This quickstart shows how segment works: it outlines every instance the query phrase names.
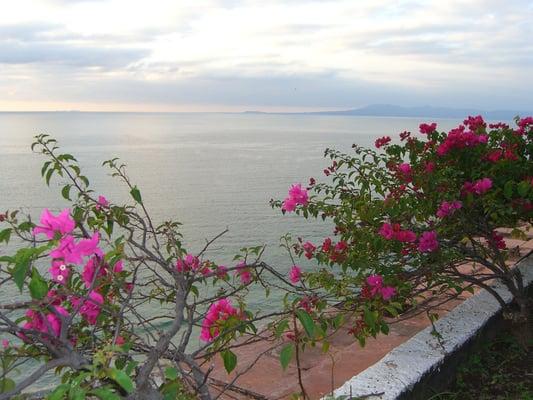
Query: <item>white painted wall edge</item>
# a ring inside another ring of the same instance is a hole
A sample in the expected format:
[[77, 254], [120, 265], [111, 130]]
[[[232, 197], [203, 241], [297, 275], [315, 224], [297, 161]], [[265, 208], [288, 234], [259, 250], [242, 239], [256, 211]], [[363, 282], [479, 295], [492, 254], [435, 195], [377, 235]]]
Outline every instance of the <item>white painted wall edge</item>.
[[[340, 387], [334, 391], [334, 397], [351, 396], [355, 398], [362, 396], [368, 400], [394, 400], [412, 389], [416, 383], [429, 373], [438, 369], [446, 357], [464, 344], [472, 337], [496, 314], [501, 310], [501, 306], [489, 292], [482, 290], [459, 305], [435, 323], [436, 330], [442, 335], [440, 343], [435, 336], [431, 334], [431, 327], [426, 328], [404, 343], [394, 349], [379, 361], [373, 365], [347, 381]], [[520, 262], [517, 266], [523, 274], [525, 284], [529, 285], [533, 280], [533, 255]], [[507, 303], [511, 302], [512, 296], [506, 288], [500, 284], [492, 285]]]

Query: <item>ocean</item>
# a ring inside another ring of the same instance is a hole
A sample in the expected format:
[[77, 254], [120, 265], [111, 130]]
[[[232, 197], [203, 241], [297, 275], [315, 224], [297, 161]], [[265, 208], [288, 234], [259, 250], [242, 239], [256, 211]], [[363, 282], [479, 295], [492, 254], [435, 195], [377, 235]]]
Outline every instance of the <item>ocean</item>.
[[[189, 113], [101, 113], [56, 112], [52, 113], [0, 113], [0, 212], [20, 208], [37, 219], [44, 207], [57, 211], [68, 205], [60, 194], [60, 182], [54, 180], [48, 188], [39, 174], [44, 157], [29, 150], [35, 134], [46, 133], [57, 139], [62, 151], [72, 153], [78, 160], [96, 194], [102, 194], [114, 203], [131, 202], [128, 190], [111, 177], [101, 162], [117, 156], [127, 164], [129, 177], [140, 188], [144, 202], [156, 223], [171, 218], [183, 223], [182, 231], [187, 249], [194, 253], [202, 249], [206, 241], [228, 228], [228, 232], [213, 244], [206, 256], [217, 263], [231, 266], [233, 256], [244, 246], [266, 245], [264, 260], [285, 273], [291, 266], [289, 257], [279, 246], [279, 238], [286, 233], [319, 243], [332, 233], [332, 226], [319, 220], [308, 220], [292, 215], [285, 215], [269, 206], [269, 199], [283, 199], [291, 184], [301, 182], [306, 185], [310, 177], [325, 178], [321, 171], [330, 164], [322, 155], [327, 146], [350, 152], [352, 143], [370, 147], [378, 136], [389, 135], [393, 137], [403, 130], [418, 131], [418, 125], [425, 119], [370, 117], [265, 114]], [[262, 295], [251, 293], [249, 305], [255, 309], [269, 306]], [[460, 121], [439, 119], [439, 129], [450, 129]], [[2, 289], [0, 301], [4, 302], [16, 294]], [[0, 248], [0, 254], [5, 254], [5, 248]]]

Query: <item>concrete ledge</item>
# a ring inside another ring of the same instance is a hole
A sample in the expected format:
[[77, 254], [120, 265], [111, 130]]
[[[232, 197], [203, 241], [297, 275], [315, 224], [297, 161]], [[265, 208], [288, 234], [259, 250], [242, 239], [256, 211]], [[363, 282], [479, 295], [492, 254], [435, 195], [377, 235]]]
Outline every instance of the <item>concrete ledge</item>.
[[[392, 400], [420, 398], [427, 384], [437, 373], [446, 368], [446, 364], [457, 364], [457, 358], [476, 338], [479, 332], [489, 328], [501, 314], [501, 307], [491, 294], [484, 290], [463, 302], [435, 323], [436, 330], [443, 336], [438, 340], [432, 333], [431, 327], [426, 328], [390, 352], [378, 362], [352, 378], [334, 391], [334, 397], [355, 398], [362, 397], [369, 400]], [[524, 277], [525, 284], [530, 285], [533, 280], [533, 255], [517, 264]], [[502, 284], [492, 285], [507, 303], [512, 302], [512, 296]]]

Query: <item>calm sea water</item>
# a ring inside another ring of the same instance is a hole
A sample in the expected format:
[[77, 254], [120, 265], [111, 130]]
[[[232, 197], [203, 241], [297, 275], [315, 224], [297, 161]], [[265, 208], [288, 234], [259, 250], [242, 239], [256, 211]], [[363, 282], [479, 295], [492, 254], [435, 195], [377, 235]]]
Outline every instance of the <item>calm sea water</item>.
[[[296, 182], [307, 182], [310, 176], [319, 177], [329, 162], [322, 157], [327, 146], [349, 151], [353, 143], [370, 147], [376, 138], [383, 135], [394, 135], [403, 130], [416, 131], [422, 119], [292, 115], [204, 114], [84, 113], [0, 113], [0, 210], [22, 208], [37, 218], [44, 207], [57, 210], [67, 205], [59, 193], [60, 184], [56, 181], [48, 188], [39, 175], [43, 157], [30, 151], [33, 135], [47, 133], [58, 139], [61, 148], [77, 157], [96, 192], [104, 195], [113, 202], [130, 201], [128, 191], [109, 176], [101, 162], [118, 156], [127, 164], [130, 177], [141, 189], [144, 201], [155, 220], [176, 219], [184, 224], [182, 229], [189, 251], [199, 251], [207, 240], [229, 227], [229, 232], [216, 242], [209, 254], [215, 261], [229, 265], [233, 256], [242, 246], [267, 245], [265, 259], [284, 272], [289, 269], [289, 260], [279, 247], [279, 237], [287, 232], [314, 241], [331, 234], [331, 226], [317, 221], [309, 221], [271, 209], [268, 203], [271, 198], [284, 198], [289, 185]], [[439, 120], [439, 128], [449, 129], [459, 121]], [[260, 308], [263, 297], [252, 297], [252, 305]], [[2, 290], [0, 302], [13, 295]]]

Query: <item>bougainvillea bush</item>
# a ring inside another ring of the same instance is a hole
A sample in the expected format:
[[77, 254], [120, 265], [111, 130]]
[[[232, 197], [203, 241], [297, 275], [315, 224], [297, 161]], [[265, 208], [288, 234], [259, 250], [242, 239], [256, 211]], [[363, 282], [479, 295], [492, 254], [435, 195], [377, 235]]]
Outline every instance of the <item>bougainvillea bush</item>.
[[[387, 318], [415, 304], [420, 294], [458, 293], [476, 286], [489, 290], [507, 311], [507, 305], [489, 284], [497, 277], [514, 295], [518, 312], [512, 313], [519, 320], [527, 319], [531, 307], [519, 268], [512, 268], [511, 255], [498, 228], [511, 228], [512, 237], [522, 238], [533, 217], [533, 117], [518, 119], [514, 128], [504, 123], [487, 124], [480, 116], [468, 118], [460, 125], [448, 132], [440, 132], [436, 123], [421, 124], [419, 133], [402, 132], [394, 141], [388, 136], [376, 139], [375, 150], [354, 145], [352, 155], [329, 149], [324, 154], [332, 163], [323, 173], [328, 177], [321, 183], [311, 177], [308, 188], [293, 184], [285, 200], [271, 202], [285, 213], [293, 212], [306, 218], [320, 218], [334, 222], [335, 231], [321, 243], [313, 243], [299, 237], [290, 247], [298, 256], [313, 260], [319, 265], [314, 268], [298, 270], [298, 275], [309, 287], [318, 288], [332, 294], [352, 334], [364, 344], [366, 337], [388, 331]], [[324, 312], [307, 305], [315, 322], [321, 321]]]

